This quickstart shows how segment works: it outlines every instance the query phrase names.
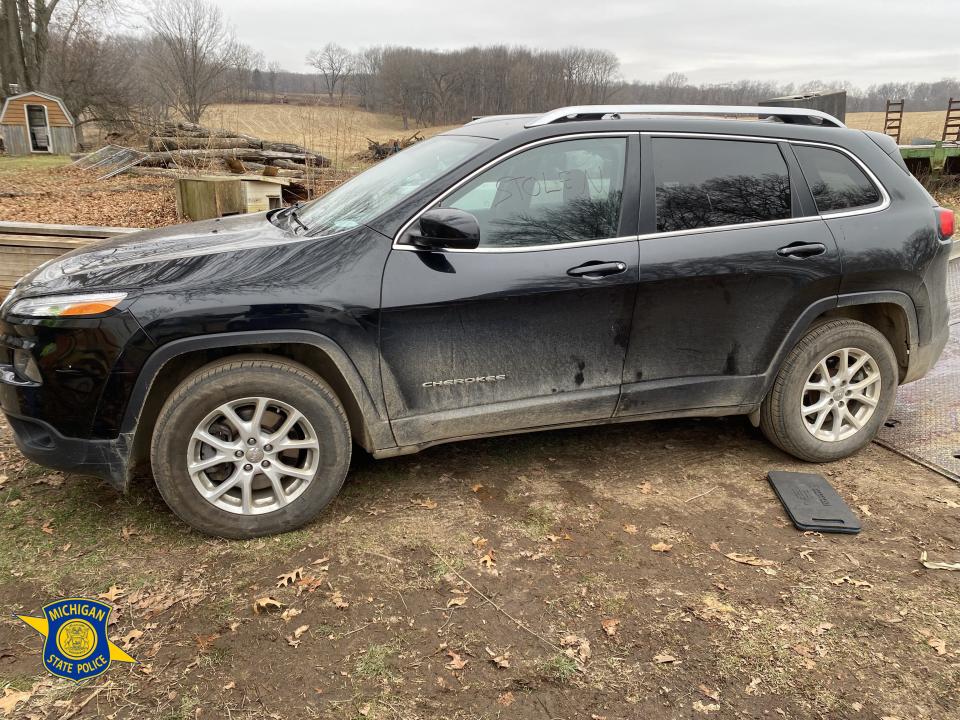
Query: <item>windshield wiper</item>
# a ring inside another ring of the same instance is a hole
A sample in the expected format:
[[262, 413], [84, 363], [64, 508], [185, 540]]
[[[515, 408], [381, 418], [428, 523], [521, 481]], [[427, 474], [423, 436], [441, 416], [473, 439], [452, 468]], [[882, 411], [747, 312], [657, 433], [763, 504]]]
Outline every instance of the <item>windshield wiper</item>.
[[288, 217], [294, 221], [297, 225], [305, 231], [309, 231], [309, 227], [299, 218], [298, 211], [299, 208], [302, 204], [302, 200], [276, 214], [279, 217]]

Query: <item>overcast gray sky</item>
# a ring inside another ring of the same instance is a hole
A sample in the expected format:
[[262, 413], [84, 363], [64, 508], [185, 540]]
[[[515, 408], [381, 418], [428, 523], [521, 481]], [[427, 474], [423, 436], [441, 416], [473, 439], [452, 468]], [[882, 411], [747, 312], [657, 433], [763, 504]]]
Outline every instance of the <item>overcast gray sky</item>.
[[746, 78], [782, 81], [849, 80], [857, 85], [900, 80], [931, 80], [960, 75], [960, 44], [955, 17], [960, 0], [654, 0], [429, 0], [425, 2], [377, 2], [370, 0], [215, 0], [235, 27], [239, 38], [292, 71], [307, 71], [304, 59], [308, 51], [332, 40], [353, 50], [372, 45], [399, 44], [447, 50], [468, 45], [518, 44], [549, 49], [577, 45], [611, 50], [619, 56], [625, 79], [656, 80], [672, 71], [683, 72], [694, 82], [721, 82]]

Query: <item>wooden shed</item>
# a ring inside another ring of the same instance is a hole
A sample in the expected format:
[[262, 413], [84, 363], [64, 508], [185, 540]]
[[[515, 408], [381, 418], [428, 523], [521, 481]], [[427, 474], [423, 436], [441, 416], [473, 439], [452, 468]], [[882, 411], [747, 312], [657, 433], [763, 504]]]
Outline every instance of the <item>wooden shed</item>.
[[4, 102], [0, 117], [0, 132], [8, 155], [28, 155], [32, 153], [69, 154], [75, 150], [76, 141], [74, 120], [61, 99], [44, 93], [34, 91], [8, 97]]

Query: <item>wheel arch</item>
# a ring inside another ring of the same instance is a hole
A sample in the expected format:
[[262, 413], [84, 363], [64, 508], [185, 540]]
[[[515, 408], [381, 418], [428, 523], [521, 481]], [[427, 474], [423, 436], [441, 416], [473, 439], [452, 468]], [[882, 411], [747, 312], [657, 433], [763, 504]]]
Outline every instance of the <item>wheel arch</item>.
[[148, 459], [151, 435], [160, 409], [172, 390], [190, 374], [211, 363], [228, 357], [251, 356], [279, 358], [289, 360], [315, 373], [331, 386], [344, 406], [354, 441], [369, 452], [391, 447], [396, 444], [386, 418], [379, 412], [361, 375], [344, 350], [329, 337], [309, 331], [254, 331], [248, 332], [214, 334], [180, 339], [162, 346], [149, 356], [136, 381], [122, 421], [121, 431], [134, 435], [131, 466]]
[[900, 381], [906, 377], [911, 354], [921, 341], [917, 312], [914, 302], [908, 294], [897, 291], [871, 291], [845, 294], [824, 299], [810, 305], [796, 320], [779, 348], [766, 374], [763, 391], [764, 396], [768, 393], [787, 354], [813, 327], [831, 319], [844, 318], [858, 320], [872, 326], [884, 335], [893, 348], [897, 358]]

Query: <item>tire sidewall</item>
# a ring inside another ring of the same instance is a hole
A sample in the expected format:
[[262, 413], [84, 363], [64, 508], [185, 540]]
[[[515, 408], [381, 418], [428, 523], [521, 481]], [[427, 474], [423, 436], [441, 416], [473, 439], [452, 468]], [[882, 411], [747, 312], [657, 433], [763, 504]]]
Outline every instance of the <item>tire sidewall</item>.
[[[783, 427], [799, 455], [820, 462], [836, 460], [854, 453], [872, 441], [880, 427], [887, 419], [895, 403], [898, 378], [896, 359], [891, 346], [880, 333], [865, 325], [860, 324], [832, 328], [802, 350], [797, 356], [784, 382], [781, 397], [781, 418]], [[868, 422], [858, 431], [844, 440], [830, 442], [816, 439], [805, 426], [800, 412], [804, 385], [813, 371], [817, 362], [832, 352], [844, 348], [854, 348], [868, 353], [874, 360], [881, 375], [881, 388], [879, 402]]]
[[[312, 519], [337, 495], [344, 481], [349, 464], [351, 447], [349, 429], [342, 409], [331, 392], [318, 382], [312, 383], [300, 373], [276, 367], [252, 367], [246, 366], [198, 377], [189, 392], [176, 395], [162, 412], [154, 434], [153, 463], [156, 483], [165, 501], [178, 516], [194, 528], [209, 534], [232, 538], [250, 538], [295, 529]], [[311, 423], [320, 443], [318, 471], [304, 492], [283, 508], [257, 515], [243, 515], [222, 510], [202, 497], [193, 482], [187, 469], [188, 447], [193, 431], [207, 415], [226, 402], [252, 396], [267, 397], [284, 402], [301, 412]]]

